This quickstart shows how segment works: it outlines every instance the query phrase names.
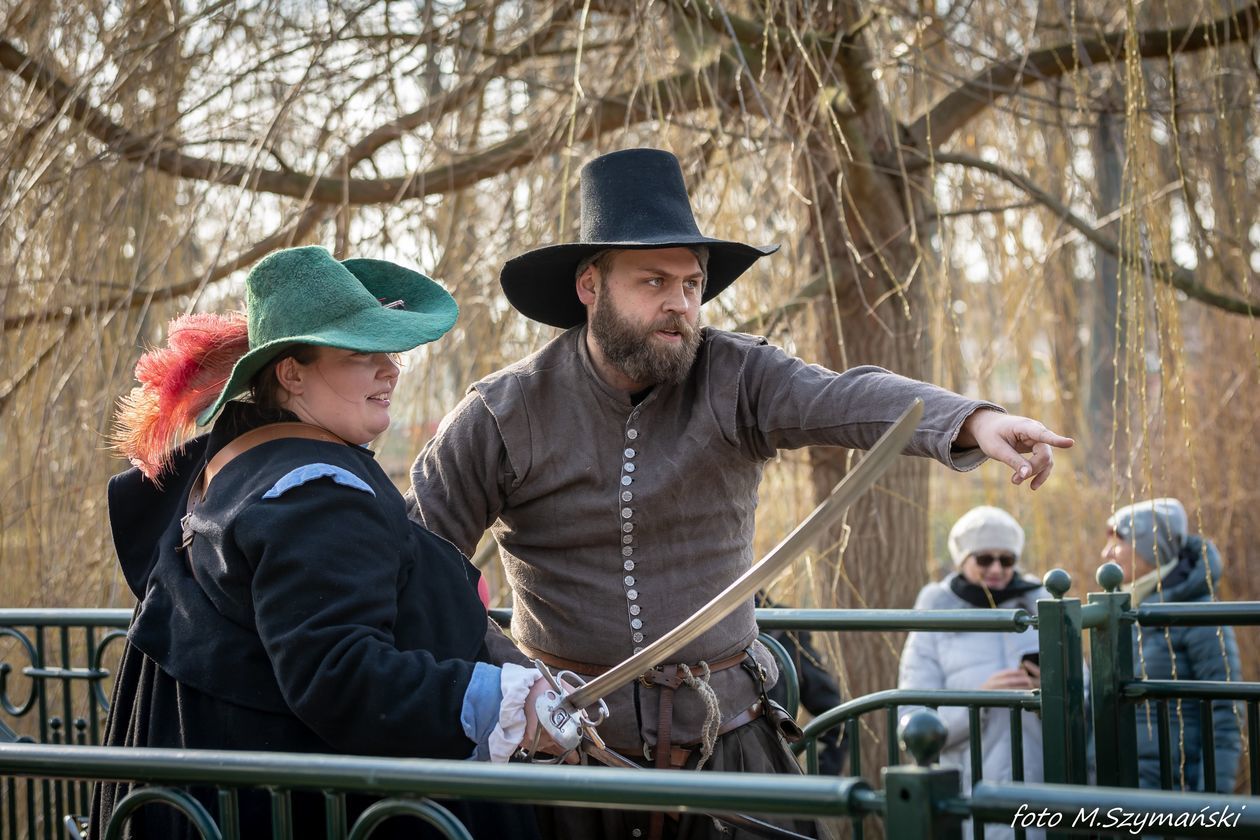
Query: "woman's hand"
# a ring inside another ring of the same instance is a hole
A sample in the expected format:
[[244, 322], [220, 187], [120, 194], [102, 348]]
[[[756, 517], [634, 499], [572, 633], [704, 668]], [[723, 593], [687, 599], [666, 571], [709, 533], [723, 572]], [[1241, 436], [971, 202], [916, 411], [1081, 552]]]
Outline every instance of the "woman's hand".
[[1039, 687], [1039, 682], [1035, 685], [1029, 672], [1022, 667], [1000, 670], [992, 674], [979, 688], [987, 690], [1030, 690]]
[[[553, 756], [560, 755], [563, 751], [548, 734], [545, 728], [540, 727], [537, 710], [537, 702], [550, 687], [546, 679], [540, 677], [534, 684], [526, 698], [523, 711], [526, 719], [525, 733], [520, 747], [528, 751], [534, 750], [535, 737], [538, 736], [537, 752], [545, 753]], [[565, 758], [565, 763], [578, 764], [578, 750], [572, 750]]]
[[[540, 676], [533, 685], [526, 698], [523, 709], [526, 720], [526, 725], [521, 747], [528, 750], [533, 747], [535, 737], [539, 730], [539, 723], [537, 713], [537, 701], [547, 690], [549, 686], [546, 680]], [[539, 742], [539, 749], [544, 748], [544, 741], [554, 748], [554, 744], [544, 731], [542, 738]]]

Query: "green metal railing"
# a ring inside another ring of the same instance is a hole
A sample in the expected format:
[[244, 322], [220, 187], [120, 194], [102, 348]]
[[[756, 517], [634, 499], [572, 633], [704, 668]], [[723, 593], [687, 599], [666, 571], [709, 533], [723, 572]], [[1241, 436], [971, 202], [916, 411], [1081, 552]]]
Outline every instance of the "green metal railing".
[[[395, 814], [414, 814], [419, 806], [437, 819], [444, 811], [429, 798], [615, 807], [630, 810], [701, 811], [714, 814], [753, 813], [837, 817], [881, 809], [881, 798], [861, 779], [721, 773], [681, 773], [517, 764], [494, 765], [481, 762], [233, 752], [0, 744], [0, 772], [8, 776], [65, 780], [127, 779], [151, 785], [124, 799], [118, 806], [124, 817], [140, 804], [157, 801], [181, 810], [201, 827], [202, 837], [229, 838], [240, 837], [238, 798], [241, 788], [267, 788], [280, 818], [273, 821], [273, 838], [292, 838], [292, 794], [312, 790], [325, 795], [327, 838], [362, 837], [376, 821]], [[348, 794], [365, 794], [382, 799], [347, 829], [344, 822]], [[175, 786], [215, 787], [219, 810], [217, 819], [197, 800]], [[467, 837], [466, 831], [456, 822], [439, 828], [449, 838]], [[121, 828], [122, 816], [110, 822], [108, 837]], [[48, 827], [31, 822], [27, 825], [33, 837]], [[0, 810], [0, 824], [15, 813], [9, 806]], [[131, 798], [143, 794], [143, 803]]]
[[[861, 776], [860, 716], [874, 711], [885, 714], [889, 767], [901, 764], [902, 758], [898, 740], [890, 734], [896, 733], [902, 707], [964, 707], [968, 709], [970, 768], [973, 781], [981, 779], [983, 751], [980, 735], [980, 715], [984, 708], [1008, 708], [1012, 738], [1012, 763], [1017, 781], [1023, 778], [1022, 711], [1042, 712], [1042, 698], [1038, 692], [1002, 691], [887, 690], [851, 700], [814, 718], [804, 729], [804, 737], [792, 747], [798, 754], [804, 752], [807, 772], [818, 773], [818, 737], [838, 726], [845, 726], [850, 776]], [[763, 629], [808, 630], [812, 632], [908, 631], [991, 632], [1021, 633], [1039, 625], [1038, 618], [1021, 609], [956, 610], [758, 610], [757, 619]], [[855, 839], [864, 835], [861, 815], [854, 815], [852, 829]], [[979, 834], [984, 828], [977, 822], [975, 831]]]
[[1129, 593], [1118, 591], [1124, 576], [1119, 566], [1109, 563], [1098, 569], [1097, 580], [1105, 592], [1089, 594], [1090, 620], [1085, 623], [1091, 634], [1093, 712], [1098, 784], [1136, 787], [1138, 778], [1136, 705], [1149, 701], [1156, 703], [1157, 735], [1159, 745], [1161, 788], [1172, 790], [1169, 703], [1197, 705], [1200, 716], [1205, 788], [1212, 791], [1217, 784], [1212, 701], [1245, 701], [1250, 795], [1260, 795], [1260, 683], [1138, 679], [1135, 674], [1132, 638], [1134, 624], [1149, 628], [1207, 626], [1260, 626], [1260, 602], [1200, 602], [1143, 604], [1133, 609]]
[[[186, 811], [209, 837], [231, 837], [239, 790], [262, 786], [273, 799], [277, 837], [284, 837], [294, 791], [317, 790], [325, 797], [330, 837], [364, 837], [373, 826], [395, 814], [415, 814], [454, 838], [463, 830], [425, 797], [489, 799], [665, 810], [738, 810], [850, 818], [860, 835], [863, 817], [879, 816], [891, 837], [956, 837], [963, 820], [972, 817], [976, 837], [990, 821], [1049, 829], [1051, 837], [1084, 833], [1127, 835], [1130, 827], [1104, 825], [1110, 808], [1183, 819], [1193, 810], [1250, 807], [1254, 815], [1212, 826], [1158, 824], [1157, 833], [1168, 836], [1259, 836], [1260, 802], [1255, 799], [1131, 790], [1137, 785], [1136, 703], [1155, 702], [1160, 712], [1162, 753], [1168, 755], [1168, 703], [1199, 704], [1205, 745], [1212, 745], [1211, 700], [1245, 703], [1252, 795], [1260, 795], [1260, 684], [1135, 680], [1131, 628], [1260, 624], [1260, 603], [1159, 604], [1132, 608], [1113, 568], [1103, 567], [1097, 578], [1105, 591], [1089, 594], [1087, 604], [1066, 596], [1072, 581], [1063, 571], [1050, 572], [1044, 582], [1054, 598], [1040, 602], [1036, 618], [1021, 610], [757, 610], [762, 630], [1021, 632], [1036, 628], [1041, 652], [1041, 691], [885, 691], [847, 702], [811, 720], [802, 743], [807, 768], [817, 770], [817, 736], [837, 726], [847, 727], [851, 777], [838, 779], [759, 777], [741, 774], [674, 774], [662, 782], [652, 773], [361, 758], [125, 750], [73, 746], [100, 743], [110, 674], [104, 665], [132, 616], [129, 610], [0, 610], [0, 838], [62, 836], [62, 815], [85, 813], [93, 779], [129, 779], [146, 784], [127, 808], [148, 800]], [[903, 708], [968, 708], [973, 789], [962, 796], [958, 770], [931, 765], [935, 735], [912, 732], [904, 748], [913, 752], [918, 766], [903, 765], [898, 739], [890, 739], [882, 792], [860, 778], [859, 720], [863, 714], [882, 714], [893, 733]], [[979, 714], [985, 708], [1009, 709], [1014, 783], [982, 779]], [[1021, 784], [1023, 711], [1040, 712], [1043, 728], [1045, 785]], [[1087, 632], [1091, 655], [1090, 692], [1098, 784], [1112, 786], [1101, 793], [1084, 787], [1088, 768], [1083, 647]], [[762, 639], [779, 659], [793, 711], [797, 703], [796, 676], [788, 651], [768, 636]], [[383, 801], [346, 826], [345, 796], [366, 791]], [[217, 808], [209, 810], [178, 785], [215, 786]], [[1107, 806], [1084, 823], [1077, 809], [1092, 801]], [[1204, 755], [1205, 782], [1215, 781], [1214, 757]], [[39, 743], [11, 743], [18, 732]], [[511, 613], [495, 609], [493, 617], [505, 623]], [[1030, 810], [1042, 816], [1026, 825]]]
[[[272, 838], [293, 838], [293, 804], [297, 795], [311, 792], [322, 798], [325, 838], [366, 838], [381, 821], [397, 816], [421, 816], [445, 836], [462, 840], [469, 834], [434, 798], [680, 812], [784, 814], [812, 817], [883, 816], [889, 838], [959, 838], [962, 819], [1053, 829], [1060, 833], [1132, 836], [1135, 819], [1167, 836], [1244, 838], [1260, 833], [1260, 809], [1251, 798], [1060, 785], [977, 782], [969, 796], [960, 793], [961, 771], [932, 763], [946, 740], [945, 728], [933, 712], [920, 711], [899, 726], [900, 739], [916, 764], [887, 767], [880, 792], [861, 779], [710, 772], [694, 773], [529, 765], [495, 765], [471, 762], [232, 752], [132, 749], [0, 743], [0, 771], [10, 779], [85, 782], [124, 779], [145, 784], [118, 802], [104, 837], [118, 837], [126, 819], [140, 807], [173, 807], [186, 815], [204, 838], [235, 840], [242, 836], [239, 805], [242, 790], [263, 789], [272, 801]], [[379, 800], [347, 826], [347, 796], [364, 793]], [[19, 837], [12, 799], [0, 797], [0, 824]], [[27, 822], [28, 837], [54, 837], [52, 824]], [[210, 809], [181, 786], [215, 789]]]
[[[112, 609], [63, 610], [33, 609], [0, 609], [0, 711], [12, 718], [14, 728], [22, 728], [27, 719], [32, 722], [28, 736], [41, 743], [99, 744], [108, 703], [105, 683], [111, 674], [102, 664], [108, 649], [121, 646], [132, 611]], [[14, 662], [4, 655], [6, 638]]]

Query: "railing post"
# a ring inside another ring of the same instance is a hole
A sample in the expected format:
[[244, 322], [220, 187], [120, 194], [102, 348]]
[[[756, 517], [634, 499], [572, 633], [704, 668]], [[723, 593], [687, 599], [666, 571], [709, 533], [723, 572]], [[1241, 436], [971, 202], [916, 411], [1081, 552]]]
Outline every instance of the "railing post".
[[1089, 594], [1089, 604], [1101, 604], [1105, 610], [1105, 621], [1091, 629], [1091, 697], [1097, 777], [1100, 786], [1138, 787], [1138, 775], [1135, 706], [1123, 699], [1123, 685], [1134, 678], [1132, 630], [1134, 621], [1129, 593], [1117, 591], [1123, 582], [1123, 570], [1116, 563], [1105, 563], [1097, 572], [1097, 580], [1106, 592]]
[[1087, 784], [1086, 736], [1085, 732], [1081, 605], [1079, 599], [1067, 599], [1063, 597], [1071, 587], [1071, 579], [1067, 572], [1057, 568], [1046, 574], [1043, 583], [1054, 599], [1038, 601], [1038, 620], [1040, 653], [1044, 771], [1045, 783]]
[[914, 757], [917, 766], [892, 766], [884, 769], [883, 777], [886, 800], [885, 836], [901, 840], [961, 840], [961, 816], [940, 809], [940, 803], [961, 796], [961, 774], [959, 769], [935, 764], [946, 741], [947, 730], [937, 713], [920, 709], [903, 717], [898, 728], [898, 734], [902, 747]]

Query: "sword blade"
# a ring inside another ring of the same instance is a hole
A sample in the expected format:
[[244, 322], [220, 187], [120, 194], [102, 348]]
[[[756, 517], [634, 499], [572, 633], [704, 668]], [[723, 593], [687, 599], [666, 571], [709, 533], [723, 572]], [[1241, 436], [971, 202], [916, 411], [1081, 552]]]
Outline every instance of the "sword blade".
[[565, 700], [573, 710], [583, 709], [636, 679], [652, 667], [669, 661], [671, 657], [744, 603], [800, 555], [841, 518], [850, 505], [876, 482], [904, 450], [921, 420], [924, 409], [921, 399], [916, 401], [879, 439], [857, 466], [838, 483], [830, 495], [767, 555], [728, 586], [691, 617], [636, 654], [570, 693]]

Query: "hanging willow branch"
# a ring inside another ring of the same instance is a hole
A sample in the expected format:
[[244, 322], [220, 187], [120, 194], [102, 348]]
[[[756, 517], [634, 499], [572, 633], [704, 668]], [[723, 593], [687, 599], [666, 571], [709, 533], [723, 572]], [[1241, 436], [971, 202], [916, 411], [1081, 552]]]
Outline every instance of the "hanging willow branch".
[[[1117, 241], [1101, 233], [1095, 225], [1075, 214], [1065, 205], [1020, 173], [974, 156], [955, 153], [938, 153], [933, 156], [934, 163], [957, 165], [990, 173], [1017, 187], [1080, 233], [1092, 243], [1121, 262], [1129, 265], [1149, 264], [1154, 270], [1155, 277], [1184, 293], [1191, 298], [1231, 313], [1260, 318], [1260, 302], [1252, 302], [1214, 292], [1198, 281], [1193, 271], [1174, 263], [1148, 260], [1119, 245]], [[927, 166], [928, 162], [919, 162], [907, 167], [913, 170]]]
[[[1015, 94], [1026, 87], [1081, 70], [1086, 64], [1119, 63], [1128, 56], [1127, 32], [1116, 32], [1099, 39], [1064, 43], [995, 63], [953, 90], [907, 127], [906, 134], [911, 144], [919, 149], [939, 148], [964, 126], [991, 106], [996, 99]], [[1163, 30], [1145, 31], [1137, 34], [1137, 53], [1142, 58], [1171, 57], [1219, 47], [1233, 42], [1250, 41], [1260, 27], [1260, 4], [1259, 0], [1227, 17], [1203, 25]]]

